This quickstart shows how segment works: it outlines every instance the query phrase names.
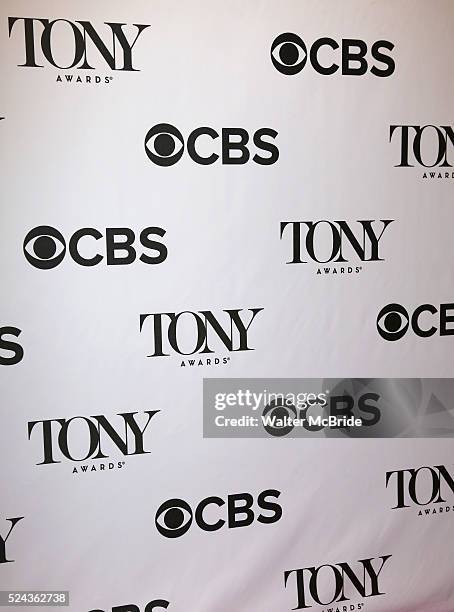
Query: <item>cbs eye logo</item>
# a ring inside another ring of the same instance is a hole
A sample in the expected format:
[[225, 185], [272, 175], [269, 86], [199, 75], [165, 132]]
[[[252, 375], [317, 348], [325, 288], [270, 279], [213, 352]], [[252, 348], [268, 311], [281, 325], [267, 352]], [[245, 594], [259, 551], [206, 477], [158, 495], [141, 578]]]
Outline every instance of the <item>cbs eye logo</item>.
[[398, 304], [393, 303], [386, 306], [379, 312], [377, 319], [377, 329], [380, 335], [385, 339], [389, 341], [395, 341], [401, 339], [407, 331], [409, 326], [409, 317], [405, 308]]
[[[95, 228], [83, 228], [78, 230], [70, 237], [68, 248], [70, 256], [75, 263], [87, 267], [95, 266], [105, 259], [106, 265], [124, 265], [133, 263], [136, 259], [137, 255], [136, 249], [133, 245], [135, 241], [135, 232], [128, 228], [106, 228], [105, 236]], [[67, 248], [65, 239], [59, 231], [51, 226], [43, 225], [32, 229], [25, 237], [23, 247], [24, 254], [28, 262], [36, 268], [44, 270], [53, 269], [63, 261]], [[148, 227], [141, 231], [139, 240], [142, 248], [158, 252], [154, 254], [141, 253], [139, 260], [147, 264], [160, 264], [167, 258], [167, 249], [165, 245], [150, 238], [155, 235], [162, 237], [166, 234], [164, 229], [157, 227]], [[104, 238], [104, 256], [99, 253], [98, 241]]]
[[30, 231], [25, 238], [23, 248], [25, 257], [30, 264], [39, 269], [50, 269], [55, 267], [60, 264], [64, 257], [66, 252], [66, 243], [62, 234], [54, 228], [49, 226], [39, 226]]
[[155, 522], [157, 528], [160, 533], [166, 537], [171, 538], [175, 538], [179, 537], [188, 531], [192, 523], [193, 515], [191, 507], [183, 500], [175, 498], [169, 500], [160, 506], [156, 515]]
[[[297, 419], [298, 414], [295, 406], [294, 406], [289, 399], [273, 400], [263, 409], [263, 428], [271, 435], [277, 437], [287, 436], [293, 429], [295, 426], [287, 421]], [[283, 423], [279, 425], [270, 423]]]
[[177, 163], [182, 156], [184, 151], [184, 143], [183, 136], [176, 127], [166, 123], [162, 123], [151, 128], [148, 132], [145, 138], [145, 151], [151, 162], [164, 167], [168, 167]]
[[[220, 133], [209, 127], [201, 127], [192, 131], [187, 138], [186, 145], [187, 153], [192, 161], [200, 165], [210, 165], [218, 161], [225, 165], [241, 165], [246, 163], [251, 159], [250, 144], [250, 134], [243, 128], [222, 128]], [[176, 127], [166, 123], [161, 123], [154, 126], [147, 132], [144, 142], [145, 152], [149, 160], [160, 167], [169, 167], [175, 165], [183, 156], [185, 149], [185, 140], [182, 134]], [[275, 130], [268, 128], [260, 128], [253, 134], [252, 141], [256, 151], [251, 160], [260, 165], [270, 165], [275, 163], [279, 157], [279, 151], [276, 145], [272, 142], [278, 134]]]
[[[401, 339], [408, 332], [409, 326], [418, 337], [425, 338], [435, 335], [438, 331], [440, 336], [447, 336], [454, 335], [454, 303], [448, 303], [442, 304], [438, 307], [431, 304], [425, 304], [418, 306], [410, 316], [407, 310], [403, 306], [393, 303], [384, 307], [379, 313], [377, 317], [377, 330], [381, 337], [389, 341], [395, 341]], [[434, 316], [438, 314], [438, 318], [434, 320]], [[433, 325], [434, 321], [437, 325]]]
[[[319, 39], [314, 42], [309, 50], [301, 37], [294, 33], [286, 32], [276, 37], [272, 44], [270, 53], [272, 64], [283, 75], [295, 75], [302, 71], [309, 59], [312, 68], [318, 73], [324, 75], [331, 75], [340, 70], [342, 75], [359, 76], [366, 74], [369, 68], [369, 62], [366, 58], [368, 51], [368, 44], [360, 39], [342, 39], [340, 44], [331, 38], [325, 37]], [[395, 45], [385, 40], [379, 40], [372, 44], [370, 52], [372, 59], [375, 61], [369, 71], [374, 75], [380, 77], [390, 76], [395, 71], [395, 63], [392, 57], [382, 52], [382, 48], [391, 52]], [[334, 62], [337, 57], [340, 65]], [[321, 50], [321, 58], [318, 57]], [[385, 67], [380, 67], [381, 63]]]
[[307, 49], [305, 43], [298, 35], [291, 33], [283, 33], [276, 38], [273, 43], [271, 49], [271, 59], [274, 66], [280, 73], [287, 75], [294, 75], [300, 72], [304, 67], [307, 61]]
[[[190, 528], [194, 519], [200, 529], [210, 532], [220, 530], [226, 523], [229, 528], [248, 526], [254, 522], [256, 512], [253, 511], [254, 497], [248, 493], [227, 495], [227, 502], [216, 496], [207, 497], [198, 504], [194, 513], [188, 503], [181, 499], [173, 498], [163, 503], [156, 512], [155, 523], [158, 532], [166, 538], [178, 538], [185, 534]], [[257, 521], [264, 524], [271, 524], [277, 522], [282, 517], [282, 507], [275, 502], [269, 500], [269, 498], [278, 498], [281, 493], [272, 489], [261, 492], [256, 499], [258, 508], [269, 512], [271, 514], [264, 514], [260, 513], [257, 517]], [[210, 506], [215, 506], [219, 509], [227, 505], [225, 517], [214, 521], [215, 515], [223, 514], [212, 509], [208, 510], [210, 521], [205, 517], [205, 510]]]

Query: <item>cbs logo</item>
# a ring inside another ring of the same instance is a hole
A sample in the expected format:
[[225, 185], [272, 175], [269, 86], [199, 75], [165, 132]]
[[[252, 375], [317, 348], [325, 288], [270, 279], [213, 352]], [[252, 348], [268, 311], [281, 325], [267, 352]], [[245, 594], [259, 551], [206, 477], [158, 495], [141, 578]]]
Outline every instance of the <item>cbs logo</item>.
[[[11, 336], [18, 338], [22, 331], [21, 329], [13, 326], [0, 327], [0, 365], [14, 365], [20, 362], [23, 358], [24, 354], [24, 350], [19, 343], [6, 339], [5, 336]], [[6, 355], [2, 352], [7, 351]]]
[[[296, 34], [287, 32], [276, 37], [271, 46], [271, 60], [275, 68], [284, 75], [295, 75], [302, 71], [308, 60], [316, 72], [323, 75], [331, 75], [340, 70], [342, 75], [359, 76], [366, 74], [369, 65], [366, 57], [368, 50], [367, 43], [359, 39], [342, 39], [340, 44], [331, 38], [325, 37], [316, 40], [308, 50], [304, 41]], [[371, 57], [383, 67], [379, 67], [375, 62], [370, 69], [371, 73], [378, 77], [387, 77], [394, 73], [395, 67], [395, 62], [390, 56], [382, 52], [383, 49], [392, 51], [395, 45], [385, 39], [374, 42], [371, 48]], [[337, 56], [340, 65], [334, 61]]]
[[[158, 612], [158, 608], [161, 612], [163, 610], [167, 610], [170, 604], [171, 603], [166, 600], [159, 599], [148, 602], [144, 608], [144, 612]], [[141, 612], [141, 608], [134, 604], [124, 604], [126, 605], [115, 606], [111, 608], [112, 612]], [[89, 612], [104, 612], [104, 610], [96, 609]]]
[[[454, 335], [454, 326], [449, 327], [449, 324], [454, 325], [454, 303], [441, 304], [439, 309], [431, 304], [424, 304], [416, 308], [410, 317], [408, 311], [401, 305], [393, 303], [384, 307], [379, 313], [377, 319], [377, 330], [381, 337], [389, 341], [395, 341], [401, 339], [407, 332], [410, 326], [415, 334], [422, 338], [433, 336], [439, 327], [439, 335], [442, 336]], [[439, 313], [438, 322], [438, 327], [432, 324], [433, 316]]]
[[[220, 134], [211, 127], [201, 127], [192, 131], [187, 138], [186, 145], [187, 152], [192, 161], [201, 165], [211, 165], [221, 158], [221, 163], [227, 165], [241, 165], [247, 163], [251, 156], [248, 146], [250, 137], [246, 129], [240, 128], [223, 128]], [[154, 126], [147, 132], [144, 143], [146, 155], [150, 161], [159, 166], [166, 167], [172, 166], [178, 162], [183, 155], [185, 147], [185, 140], [181, 132], [175, 127], [165, 122]], [[256, 151], [251, 160], [260, 165], [272, 165], [279, 159], [279, 151], [276, 145], [272, 142], [278, 134], [275, 130], [268, 128], [261, 128], [255, 132], [252, 138], [254, 145], [259, 152], [265, 152], [267, 155], [261, 155]], [[220, 147], [214, 152], [214, 141], [220, 138]]]
[[[207, 497], [197, 505], [194, 512], [189, 504], [181, 499], [174, 498], [163, 503], [156, 512], [155, 525], [160, 534], [168, 538], [177, 538], [185, 534], [190, 528], [194, 520], [198, 527], [204, 531], [210, 532], [220, 530], [226, 523], [229, 529], [251, 525], [256, 517], [253, 509], [254, 499], [250, 493], [227, 495], [227, 502], [216, 496]], [[272, 514], [261, 514], [257, 515], [257, 521], [266, 524], [276, 523], [282, 517], [282, 509], [280, 505], [268, 499], [280, 497], [280, 491], [270, 489], [262, 492], [257, 496], [257, 505], [259, 509], [267, 511]], [[223, 512], [217, 512], [226, 505], [227, 509]], [[208, 506], [215, 506], [214, 510]]]
[[267, 433], [276, 437], [286, 436], [293, 430], [294, 426], [291, 421], [297, 419], [299, 415], [296, 408], [289, 399], [284, 399], [280, 400], [273, 400], [263, 409], [263, 426]]
[[[106, 228], [104, 237], [101, 232], [93, 228], [83, 228], [76, 231], [70, 238], [68, 245], [70, 256], [77, 264], [87, 267], [98, 265], [105, 257], [107, 265], [124, 265], [133, 263], [137, 255], [134, 247], [135, 237], [133, 230], [126, 228]], [[67, 248], [65, 238], [58, 230], [50, 226], [43, 225], [32, 229], [25, 237], [23, 246], [24, 254], [28, 262], [36, 268], [46, 270], [54, 268], [62, 262], [65, 256]], [[142, 247], [158, 252], [153, 255], [142, 253], [139, 258], [145, 264], [160, 264], [167, 258], [167, 246], [150, 238], [155, 235], [163, 238], [166, 232], [160, 227], [148, 227], [141, 231], [139, 240]], [[103, 255], [99, 253], [100, 248], [97, 241], [104, 239]]]

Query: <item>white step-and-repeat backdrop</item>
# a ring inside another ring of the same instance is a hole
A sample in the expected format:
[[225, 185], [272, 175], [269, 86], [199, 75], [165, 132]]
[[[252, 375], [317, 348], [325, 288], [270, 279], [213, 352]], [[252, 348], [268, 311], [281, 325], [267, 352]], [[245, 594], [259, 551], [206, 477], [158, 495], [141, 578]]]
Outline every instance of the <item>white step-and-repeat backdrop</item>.
[[[0, 7], [1, 282], [0, 349], [1, 405], [0, 589], [0, 603], [17, 609], [66, 603], [73, 612], [281, 612], [307, 609], [316, 612], [452, 612], [454, 608], [454, 461], [450, 404], [454, 391], [441, 380], [453, 375], [454, 317], [454, 117], [453, 50], [454, 4], [449, 0], [272, 0], [100, 1], [3, 0]], [[387, 409], [392, 422], [370, 435], [318, 421], [309, 427], [272, 422], [253, 432], [253, 415], [282, 416], [288, 406], [304, 423], [309, 405], [345, 417], [363, 413], [365, 425], [376, 424]], [[307, 393], [296, 401], [267, 400], [266, 392], [297, 378]]]

